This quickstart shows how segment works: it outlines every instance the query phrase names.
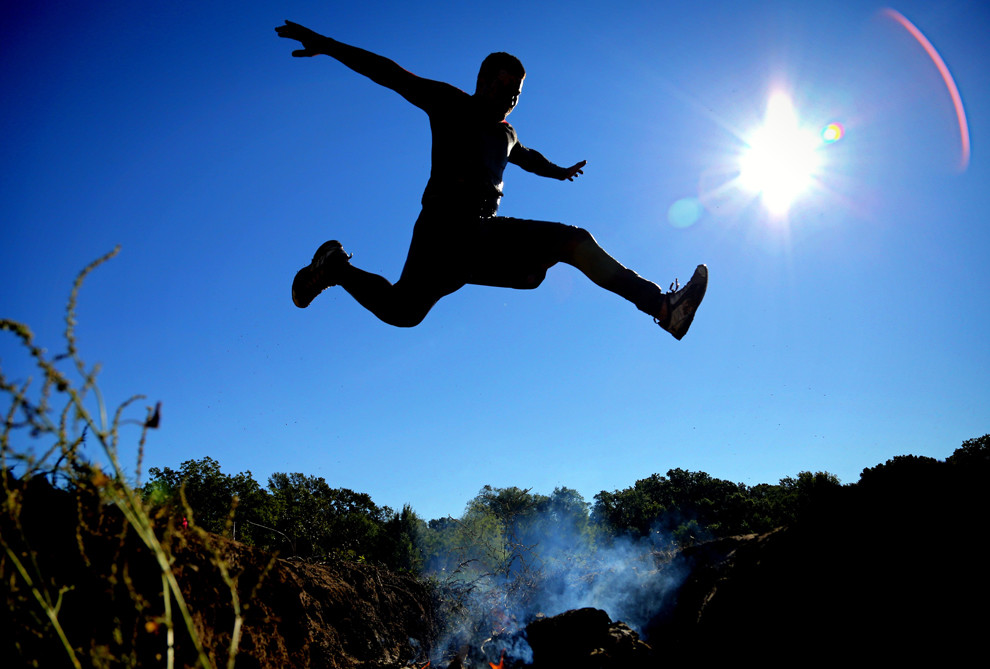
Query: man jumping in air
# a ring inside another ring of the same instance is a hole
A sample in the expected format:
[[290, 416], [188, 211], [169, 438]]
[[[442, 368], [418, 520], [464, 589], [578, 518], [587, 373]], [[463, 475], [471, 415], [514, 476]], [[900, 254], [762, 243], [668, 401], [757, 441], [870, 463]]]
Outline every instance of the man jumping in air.
[[521, 145], [513, 127], [505, 120], [518, 101], [526, 71], [517, 58], [505, 53], [492, 53], [482, 62], [473, 96], [446, 83], [420, 78], [386, 58], [321, 35], [288, 20], [276, 29], [278, 36], [299, 41], [303, 48], [292, 53], [296, 58], [327, 54], [355, 71], [392, 90], [428, 114], [432, 131], [432, 166], [404, 268], [396, 284], [351, 265], [339, 241], [327, 241], [318, 248], [310, 264], [298, 271], [292, 285], [292, 299], [297, 307], [306, 308], [319, 293], [338, 284], [383, 322], [407, 328], [419, 324], [438, 300], [468, 284], [525, 289], [539, 287], [548, 269], [560, 261], [576, 267], [596, 284], [627, 299], [678, 340], [686, 334], [707, 287], [707, 266], [699, 264], [688, 284], [668, 294], [606, 254], [587, 230], [565, 224], [495, 216], [502, 194], [503, 172], [508, 162], [540, 176], [571, 181], [582, 173], [586, 160], [565, 168], [555, 165], [538, 152]]

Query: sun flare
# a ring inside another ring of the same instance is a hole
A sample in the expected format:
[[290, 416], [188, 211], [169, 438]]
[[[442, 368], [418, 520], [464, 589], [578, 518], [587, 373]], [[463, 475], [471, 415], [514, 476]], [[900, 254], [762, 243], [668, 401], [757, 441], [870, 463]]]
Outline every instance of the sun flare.
[[821, 134], [802, 128], [790, 97], [783, 93], [775, 93], [769, 99], [763, 125], [753, 132], [740, 159], [739, 185], [746, 191], [759, 196], [763, 204], [771, 215], [784, 216], [792, 205], [813, 183], [820, 166], [818, 150], [822, 143]]

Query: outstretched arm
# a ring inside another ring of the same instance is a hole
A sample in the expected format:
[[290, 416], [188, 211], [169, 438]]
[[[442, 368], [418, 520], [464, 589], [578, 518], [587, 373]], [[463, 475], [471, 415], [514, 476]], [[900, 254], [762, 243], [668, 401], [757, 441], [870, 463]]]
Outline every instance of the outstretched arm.
[[407, 71], [391, 60], [366, 50], [343, 43], [315, 32], [299, 24], [286, 20], [285, 25], [276, 27], [278, 36], [299, 41], [303, 48], [292, 52], [293, 57], [309, 57], [319, 55], [331, 56], [353, 70], [369, 78], [376, 83], [396, 91], [415, 104], [418, 102], [413, 99], [418, 83], [426, 81]]
[[572, 181], [583, 173], [583, 168], [588, 162], [583, 160], [569, 167], [561, 167], [554, 164], [537, 151], [527, 148], [520, 144], [516, 144], [513, 148], [508, 160], [525, 170], [538, 175], [556, 179]]

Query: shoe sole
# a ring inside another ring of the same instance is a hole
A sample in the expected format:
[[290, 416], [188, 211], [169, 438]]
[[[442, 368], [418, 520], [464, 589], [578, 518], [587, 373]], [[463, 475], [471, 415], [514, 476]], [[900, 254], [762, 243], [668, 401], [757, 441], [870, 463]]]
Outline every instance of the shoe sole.
[[292, 300], [295, 306], [299, 308], [306, 308], [322, 290], [317, 292], [307, 300], [301, 294], [301, 287], [307, 283], [310, 272], [315, 271], [317, 264], [317, 260], [335, 248], [342, 250], [342, 245], [337, 240], [331, 240], [322, 244], [316, 251], [310, 264], [298, 271], [293, 281], [292, 288]]
[[692, 277], [682, 290], [684, 295], [673, 310], [668, 325], [668, 331], [675, 339], [680, 340], [686, 335], [692, 323], [696, 313], [706, 293], [708, 280], [708, 270], [706, 265], [698, 265]]

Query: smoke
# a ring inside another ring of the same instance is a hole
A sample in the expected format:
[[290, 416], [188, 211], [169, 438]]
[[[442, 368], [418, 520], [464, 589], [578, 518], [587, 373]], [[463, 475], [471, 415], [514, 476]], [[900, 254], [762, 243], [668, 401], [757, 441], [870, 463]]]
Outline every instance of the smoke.
[[550, 552], [544, 579], [534, 596], [528, 617], [540, 613], [550, 616], [569, 610], [588, 607], [601, 609], [607, 612], [613, 621], [622, 621], [638, 632], [658, 613], [666, 598], [682, 582], [682, 577], [669, 562], [663, 563], [669, 552], [669, 543], [659, 535], [654, 534], [647, 538], [636, 540], [621, 538], [614, 540], [610, 545], [589, 547], [586, 554], [558, 559]]
[[656, 531], [643, 538], [607, 538], [596, 533], [584, 514], [583, 521], [546, 510], [498, 518], [489, 513], [472, 513], [471, 508], [460, 520], [448, 519], [435, 525], [423, 548], [427, 561], [427, 575], [435, 581], [447, 624], [447, 637], [437, 645], [438, 650], [490, 646], [486, 654], [497, 663], [499, 650], [515, 660], [529, 662], [532, 656], [521, 632], [537, 615], [552, 616], [574, 609], [590, 607], [604, 610], [613, 621], [622, 621], [641, 634], [647, 623], [659, 613], [686, 576], [672, 561], [674, 542], [669, 535]]

